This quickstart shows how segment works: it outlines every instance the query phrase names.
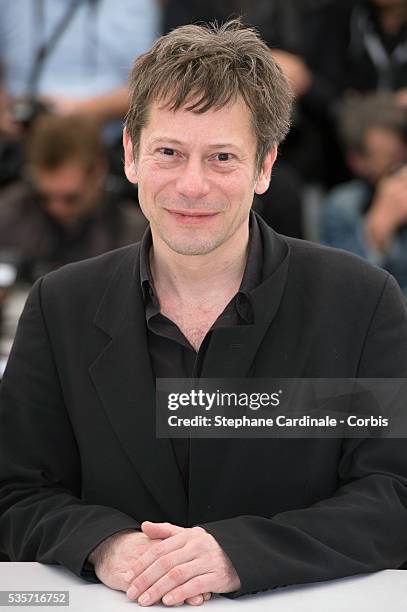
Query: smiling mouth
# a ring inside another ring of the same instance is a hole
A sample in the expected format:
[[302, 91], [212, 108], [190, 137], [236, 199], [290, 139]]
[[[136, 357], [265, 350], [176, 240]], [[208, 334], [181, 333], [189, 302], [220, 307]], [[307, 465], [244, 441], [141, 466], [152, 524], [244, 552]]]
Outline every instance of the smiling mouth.
[[218, 212], [198, 211], [194, 211], [190, 210], [186, 211], [174, 210], [167, 209], [167, 211], [171, 214], [183, 217], [209, 217], [214, 216], [218, 214]]
[[205, 226], [209, 223], [219, 215], [219, 211], [215, 212], [204, 211], [188, 210], [182, 211], [176, 210], [166, 209], [171, 217], [178, 225], [188, 227], [196, 227]]

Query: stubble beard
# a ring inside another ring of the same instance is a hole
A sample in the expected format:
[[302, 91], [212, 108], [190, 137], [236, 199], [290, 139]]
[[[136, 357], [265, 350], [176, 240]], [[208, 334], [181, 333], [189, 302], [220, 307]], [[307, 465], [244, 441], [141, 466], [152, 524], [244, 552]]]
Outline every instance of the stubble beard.
[[158, 227], [158, 233], [165, 244], [173, 251], [181, 255], [194, 256], [205, 255], [210, 253], [217, 249], [227, 238], [227, 236], [221, 235], [205, 239], [200, 238], [199, 236], [187, 238], [178, 238], [175, 236], [170, 236], [165, 232], [161, 231]]

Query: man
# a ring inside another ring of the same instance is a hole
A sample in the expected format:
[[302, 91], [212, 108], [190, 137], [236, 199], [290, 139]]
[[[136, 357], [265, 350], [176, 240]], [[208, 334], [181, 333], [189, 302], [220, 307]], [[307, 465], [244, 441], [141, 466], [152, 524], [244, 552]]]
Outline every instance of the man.
[[159, 39], [150, 51], [136, 61], [130, 77], [130, 105], [124, 137], [126, 174], [138, 186], [141, 206], [151, 225], [140, 244], [62, 269], [36, 283], [22, 317], [1, 390], [0, 546], [12, 559], [59, 563], [90, 580], [99, 579], [142, 605], [200, 603], [212, 592], [237, 596], [259, 590], [400, 566], [407, 557], [407, 462], [404, 440], [342, 439], [244, 440], [170, 440], [155, 437], [155, 377], [404, 377], [407, 371], [407, 312], [394, 279], [353, 256], [293, 239], [282, 238], [250, 212], [253, 195], [267, 189], [278, 145], [288, 129], [291, 96], [287, 83], [266, 47], [253, 32], [233, 22], [221, 27], [184, 26]]
[[32, 132], [27, 148], [26, 181], [15, 184], [0, 192], [0, 250], [14, 250], [22, 265], [22, 275], [30, 281], [64, 264], [94, 256], [140, 239], [146, 227], [146, 220], [137, 206], [123, 201], [110, 189], [105, 148], [101, 140], [99, 127], [94, 121], [80, 116], [62, 117], [47, 115], [39, 119]]
[[356, 177], [352, 180], [336, 187], [326, 196], [321, 211], [321, 239], [324, 244], [348, 250], [388, 270], [398, 281], [403, 291], [407, 295], [407, 148], [407, 118], [404, 110], [396, 104], [392, 95], [374, 94], [346, 103], [340, 114], [340, 128], [348, 165]]

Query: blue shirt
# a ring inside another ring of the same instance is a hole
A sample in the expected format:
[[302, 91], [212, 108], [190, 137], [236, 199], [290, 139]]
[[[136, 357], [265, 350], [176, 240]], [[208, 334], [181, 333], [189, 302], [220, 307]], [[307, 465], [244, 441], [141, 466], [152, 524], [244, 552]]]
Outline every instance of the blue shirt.
[[[159, 32], [160, 26], [160, 12], [156, 0], [82, 0], [73, 17], [49, 56], [45, 60], [38, 84], [38, 94], [62, 95], [81, 99], [105, 93], [124, 85], [135, 57], [149, 49]], [[38, 47], [47, 41], [73, 0], [0, 0], [0, 59], [3, 66], [3, 86], [12, 96], [24, 96], [28, 94], [27, 90], [30, 73]], [[38, 10], [43, 5], [43, 19], [39, 19]]]
[[407, 298], [407, 226], [403, 226], [394, 235], [385, 252], [378, 252], [370, 246], [365, 231], [365, 213], [372, 196], [372, 191], [368, 184], [361, 180], [354, 180], [336, 187], [327, 195], [322, 205], [320, 224], [320, 238], [322, 243], [330, 246], [347, 250], [368, 260], [372, 263], [387, 270], [395, 277]]

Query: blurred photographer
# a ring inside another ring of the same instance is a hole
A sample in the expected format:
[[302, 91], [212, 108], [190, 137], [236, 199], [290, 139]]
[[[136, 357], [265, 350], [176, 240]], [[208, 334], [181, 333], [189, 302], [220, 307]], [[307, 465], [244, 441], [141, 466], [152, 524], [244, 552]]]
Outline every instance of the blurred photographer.
[[[111, 146], [121, 137], [121, 120], [127, 111], [127, 94], [126, 79], [134, 57], [148, 49], [159, 31], [159, 8], [155, 0], [62, 0], [12, 0], [0, 0], [0, 63], [2, 67], [0, 102], [0, 154], [3, 161], [10, 155], [1, 151], [6, 145], [9, 151], [16, 148], [25, 132], [40, 114], [50, 111], [61, 116], [76, 114], [92, 117], [105, 127], [103, 134], [105, 142]], [[4, 184], [16, 177], [17, 172], [4, 172], [2, 163], [0, 173], [0, 184]], [[16, 158], [15, 166], [20, 161]]]
[[31, 281], [43, 274], [64, 264], [97, 255], [120, 246], [139, 240], [146, 226], [145, 219], [135, 202], [131, 207], [127, 202], [119, 202], [116, 194], [109, 189], [106, 157], [98, 125], [89, 119], [80, 116], [60, 117], [53, 115], [46, 115], [37, 120], [27, 144], [27, 181], [10, 186], [0, 194], [0, 250], [12, 250], [19, 253], [23, 263], [22, 276]]
[[321, 239], [323, 243], [351, 251], [386, 269], [395, 276], [407, 296], [407, 119], [405, 110], [398, 106], [391, 95], [376, 94], [348, 101], [343, 107], [340, 117], [340, 130], [346, 153], [346, 160], [356, 178], [333, 189], [327, 196], [323, 206], [321, 220]]

